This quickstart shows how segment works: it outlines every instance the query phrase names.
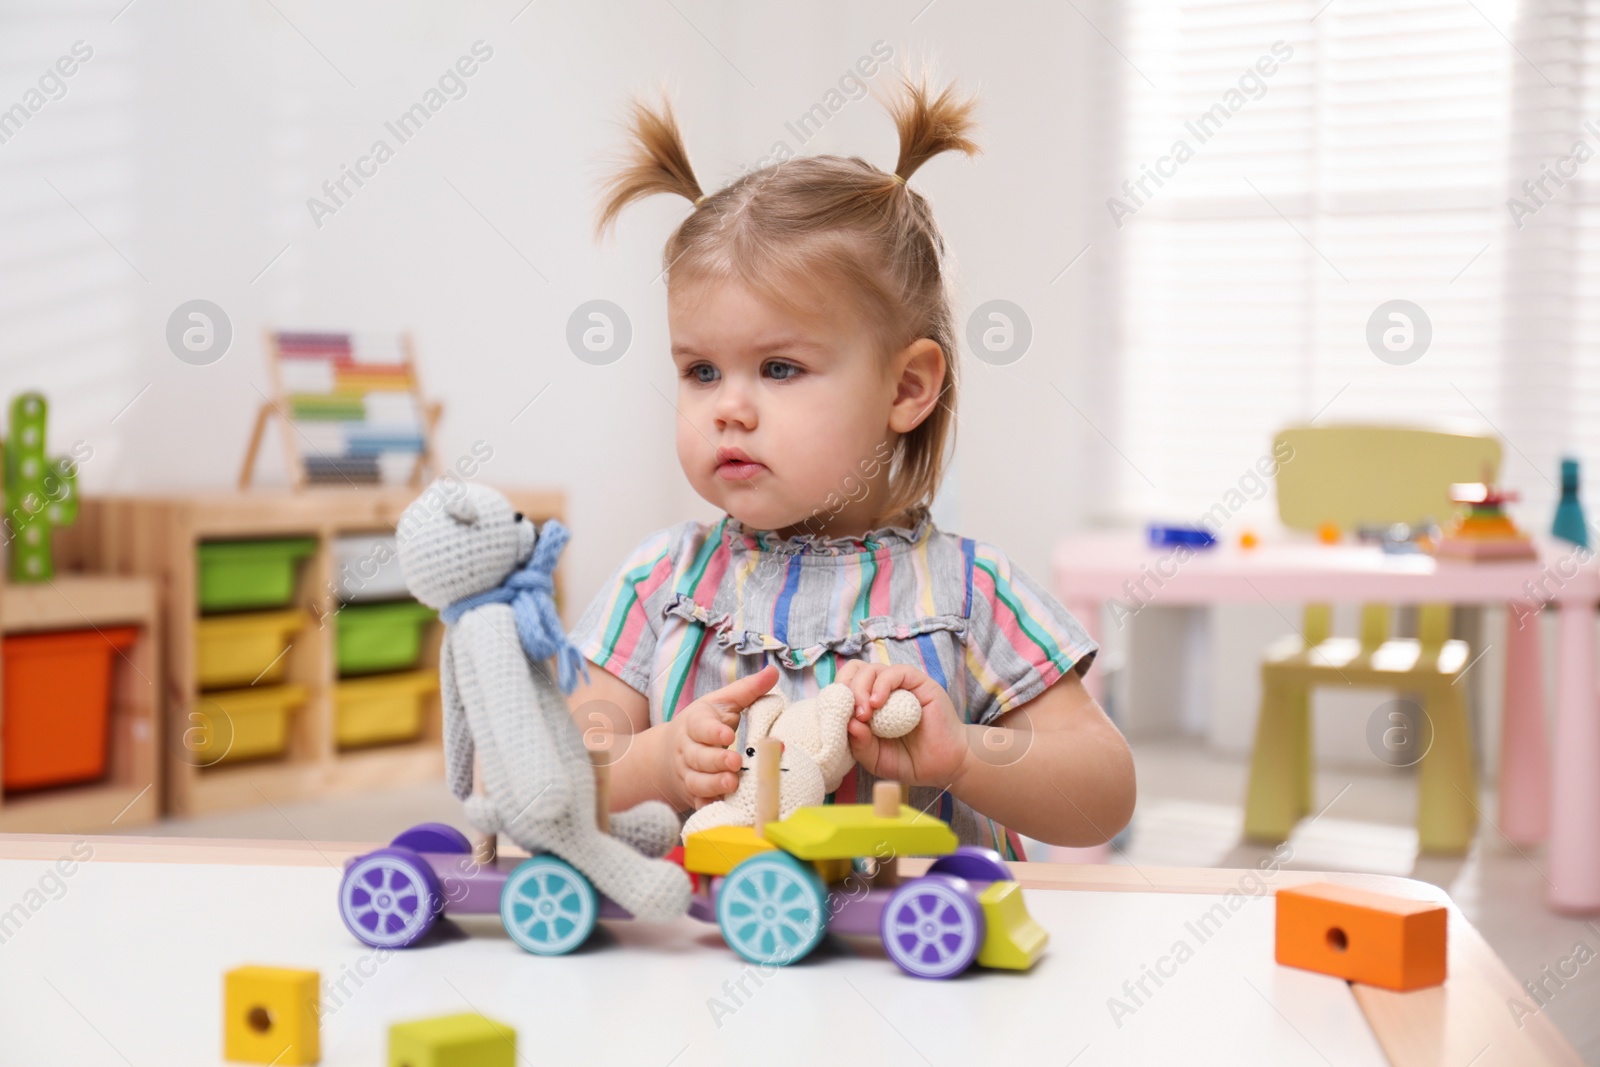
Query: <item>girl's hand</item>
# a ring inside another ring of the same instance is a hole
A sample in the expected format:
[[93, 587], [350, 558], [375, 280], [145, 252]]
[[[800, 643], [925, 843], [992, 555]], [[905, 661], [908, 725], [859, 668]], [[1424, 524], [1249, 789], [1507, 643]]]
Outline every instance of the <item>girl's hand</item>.
[[[907, 785], [928, 785], [946, 788], [962, 775], [969, 752], [965, 727], [945, 690], [921, 671], [906, 665], [884, 665], [852, 660], [844, 664], [835, 680], [850, 686], [856, 697], [855, 713], [847, 726], [851, 751], [855, 759], [877, 778], [896, 780]], [[885, 739], [872, 735], [869, 724], [872, 714], [883, 706], [891, 692], [900, 688], [911, 690], [922, 706], [921, 723], [906, 736], [896, 739]]]
[[772, 689], [779, 676], [777, 666], [770, 664], [760, 671], [697, 699], [665, 725], [671, 733], [666, 752], [669, 779], [680, 787], [681, 800], [697, 809], [737, 789], [742, 761], [739, 753], [730, 749], [742, 712], [760, 696]]

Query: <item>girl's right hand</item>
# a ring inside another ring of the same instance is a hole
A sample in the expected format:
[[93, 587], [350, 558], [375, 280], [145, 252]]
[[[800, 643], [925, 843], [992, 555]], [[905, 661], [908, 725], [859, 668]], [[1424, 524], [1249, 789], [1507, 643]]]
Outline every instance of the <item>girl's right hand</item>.
[[696, 809], [737, 790], [742, 762], [740, 754], [731, 749], [742, 712], [760, 696], [772, 689], [778, 678], [777, 666], [769, 664], [760, 671], [697, 699], [667, 723], [673, 732], [668, 751], [671, 780], [682, 783], [682, 796]]

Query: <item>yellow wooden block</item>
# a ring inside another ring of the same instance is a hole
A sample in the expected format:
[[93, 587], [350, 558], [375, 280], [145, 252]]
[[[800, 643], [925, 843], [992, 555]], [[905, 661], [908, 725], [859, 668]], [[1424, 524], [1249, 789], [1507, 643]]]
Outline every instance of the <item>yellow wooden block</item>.
[[319, 975], [317, 971], [246, 965], [227, 972], [224, 977], [224, 1058], [230, 1061], [284, 1066], [316, 1064], [320, 1058], [319, 1025]]
[[752, 826], [722, 826], [690, 834], [684, 841], [684, 868], [691, 873], [725, 876], [742, 861], [760, 852], [772, 850], [777, 847], [772, 841], [756, 837]]
[[959, 840], [943, 821], [903, 804], [899, 806], [899, 814], [891, 819], [876, 816], [872, 804], [859, 805], [824, 805], [799, 808], [784, 820], [767, 824], [766, 838], [798, 858], [808, 860], [825, 860], [872, 856], [881, 858], [920, 855], [939, 855], [955, 851]]
[[1047, 944], [1049, 935], [1026, 911], [1020, 884], [1013, 881], [997, 881], [990, 884], [978, 897], [986, 920], [986, 936], [977, 956], [979, 966], [999, 969], [1028, 970], [1038, 958]]
[[473, 1012], [395, 1024], [390, 1027], [388, 1064], [392, 1067], [516, 1067], [516, 1031], [511, 1027], [474, 1013]]

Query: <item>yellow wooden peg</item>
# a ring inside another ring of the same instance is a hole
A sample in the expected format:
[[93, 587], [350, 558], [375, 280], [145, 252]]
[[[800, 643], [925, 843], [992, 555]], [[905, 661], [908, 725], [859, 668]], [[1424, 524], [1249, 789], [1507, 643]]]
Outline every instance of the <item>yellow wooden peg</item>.
[[780, 807], [780, 790], [782, 742], [776, 739], [766, 738], [756, 742], [755, 749], [756, 796], [754, 828], [756, 837], [765, 837], [765, 826], [778, 818]]
[[901, 789], [897, 782], [889, 780], [875, 782], [872, 795], [874, 814], [879, 818], [892, 819], [898, 816], [901, 803]]

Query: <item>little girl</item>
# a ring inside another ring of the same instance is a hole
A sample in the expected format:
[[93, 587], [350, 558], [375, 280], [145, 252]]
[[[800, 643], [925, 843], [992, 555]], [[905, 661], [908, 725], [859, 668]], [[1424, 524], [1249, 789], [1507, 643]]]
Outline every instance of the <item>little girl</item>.
[[[733, 744], [743, 708], [777, 684], [791, 701], [838, 680], [854, 690], [857, 711], [847, 729], [856, 763], [830, 801], [870, 802], [872, 782], [885, 777], [910, 785], [910, 803], [948, 822], [962, 840], [1023, 860], [1019, 833], [1047, 843], [1084, 846], [1109, 840], [1130, 819], [1136, 786], [1127, 744], [1080, 683], [1097, 646], [1058, 601], [993, 546], [939, 530], [928, 517], [955, 424], [957, 333], [947, 292], [944, 243], [926, 200], [905, 183], [925, 161], [948, 149], [973, 154], [971, 102], [903, 76], [888, 105], [899, 130], [899, 163], [890, 175], [857, 158], [800, 157], [747, 174], [714, 194], [701, 191], [669, 104], [658, 112], [634, 103], [632, 160], [609, 184], [596, 231], [602, 237], [627, 203], [658, 192], [681, 194], [695, 206], [664, 248], [672, 355], [679, 376], [676, 454], [694, 490], [725, 513], [716, 523], [684, 522], [647, 537], [591, 601], [570, 638], [595, 669], [570, 699], [583, 729], [612, 735], [611, 801], [618, 809], [659, 797], [685, 812], [735, 790], [741, 759]], [[893, 742], [874, 737], [866, 722], [894, 688], [911, 688], [924, 708], [919, 728]]]

